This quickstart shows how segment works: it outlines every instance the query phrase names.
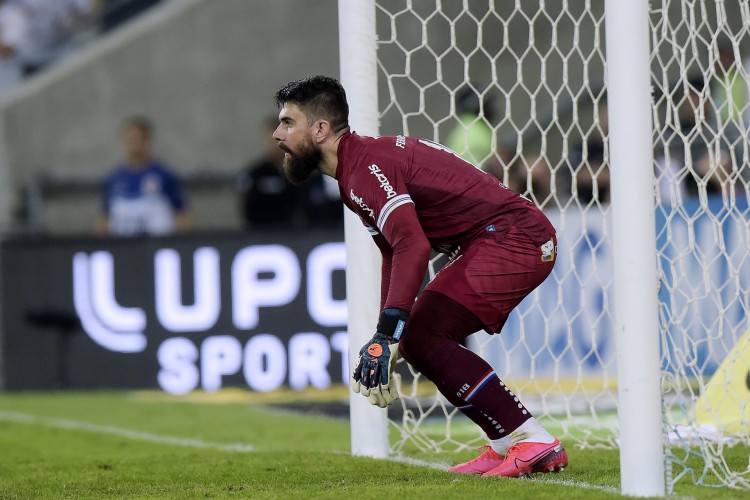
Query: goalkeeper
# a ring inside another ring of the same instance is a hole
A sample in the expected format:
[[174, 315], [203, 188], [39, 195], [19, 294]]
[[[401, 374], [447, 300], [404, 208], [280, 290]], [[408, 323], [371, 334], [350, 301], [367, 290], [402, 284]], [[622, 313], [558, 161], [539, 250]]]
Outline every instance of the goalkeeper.
[[[284, 171], [290, 182], [303, 182], [316, 170], [337, 180], [344, 204], [360, 217], [382, 254], [381, 313], [373, 338], [362, 349], [352, 378], [353, 389], [367, 397], [370, 402], [383, 408], [399, 397], [391, 378], [398, 353], [436, 385], [447, 400], [483, 429], [490, 441], [478, 458], [451, 468], [450, 472], [515, 477], [541, 472], [557, 472], [567, 466], [567, 455], [560, 442], [548, 433], [482, 358], [461, 345], [462, 340], [479, 329], [499, 334], [511, 310], [548, 277], [555, 263], [556, 240], [554, 227], [536, 206], [441, 145], [421, 138], [400, 136], [364, 137], [350, 131], [345, 91], [336, 79], [317, 75], [289, 83], [275, 93], [280, 123], [273, 135], [284, 154]], [[417, 297], [426, 271], [431, 249], [449, 254], [449, 261]]]

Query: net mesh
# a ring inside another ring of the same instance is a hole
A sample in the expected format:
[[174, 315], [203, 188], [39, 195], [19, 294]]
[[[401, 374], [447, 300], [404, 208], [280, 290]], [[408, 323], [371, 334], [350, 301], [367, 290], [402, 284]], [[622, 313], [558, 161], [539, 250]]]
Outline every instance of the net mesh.
[[[615, 342], [613, 331], [613, 269], [609, 183], [603, 2], [581, 0], [509, 2], [377, 0], [380, 133], [422, 136], [445, 144], [541, 206], [558, 231], [559, 258], [552, 276], [516, 309], [500, 335], [474, 334], [467, 345], [485, 358], [539, 420], [571, 446], [614, 448], [617, 440]], [[747, 339], [750, 279], [747, 193], [750, 176], [746, 122], [750, 119], [748, 77], [743, 57], [750, 54], [750, 14], [747, 2], [653, 0], [650, 12], [651, 29], [656, 210], [660, 281], [659, 288], [665, 429], [670, 486], [686, 475], [698, 483], [749, 487], [747, 406], [750, 381], [737, 382], [750, 366], [750, 343]], [[394, 453], [417, 449], [435, 452], [476, 448], [486, 439], [420, 375], [404, 364], [400, 366], [401, 407], [391, 412]], [[432, 275], [445, 261], [437, 255], [429, 266]], [[729, 449], [740, 450], [738, 460], [727, 459]]]

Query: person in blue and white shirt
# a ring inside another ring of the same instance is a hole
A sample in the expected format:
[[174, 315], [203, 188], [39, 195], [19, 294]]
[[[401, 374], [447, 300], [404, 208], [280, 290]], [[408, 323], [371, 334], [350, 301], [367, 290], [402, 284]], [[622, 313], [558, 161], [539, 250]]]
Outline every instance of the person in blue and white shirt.
[[191, 225], [191, 219], [187, 210], [182, 186], [176, 175], [163, 163], [153, 158], [151, 148], [153, 133], [153, 127], [148, 119], [141, 117], [131, 117], [125, 121], [122, 131], [124, 159], [105, 180], [103, 187], [103, 216], [98, 228], [101, 233], [119, 236], [166, 235], [188, 229]]

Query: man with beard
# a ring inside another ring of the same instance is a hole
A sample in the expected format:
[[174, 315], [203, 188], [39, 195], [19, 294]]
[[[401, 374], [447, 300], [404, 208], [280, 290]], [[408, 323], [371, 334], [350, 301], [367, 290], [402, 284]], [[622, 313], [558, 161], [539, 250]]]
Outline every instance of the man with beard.
[[[462, 340], [479, 329], [499, 334], [511, 310], [552, 272], [556, 256], [555, 229], [537, 207], [440, 144], [414, 137], [392, 136], [375, 138], [360, 136], [349, 130], [346, 92], [337, 80], [322, 75], [290, 82], [275, 93], [280, 123], [273, 135], [285, 155], [283, 167], [290, 182], [303, 182], [316, 170], [337, 180], [344, 204], [361, 218], [382, 254], [381, 313], [372, 339], [362, 349], [352, 379], [353, 390], [366, 396], [370, 402], [383, 408], [399, 397], [391, 378], [398, 353], [436, 385], [445, 398], [483, 429], [489, 441], [479, 457], [449, 469], [457, 473], [515, 477], [541, 472], [558, 472], [567, 466], [567, 455], [560, 442], [547, 432], [483, 359], [460, 344]], [[449, 262], [416, 298], [425, 275], [431, 248], [449, 254]]]

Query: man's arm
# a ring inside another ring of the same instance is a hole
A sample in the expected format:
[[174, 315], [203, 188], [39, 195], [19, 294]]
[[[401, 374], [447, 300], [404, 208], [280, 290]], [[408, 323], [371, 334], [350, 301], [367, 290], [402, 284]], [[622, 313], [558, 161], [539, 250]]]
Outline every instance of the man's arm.
[[393, 382], [393, 374], [398, 355], [398, 342], [405, 333], [405, 326], [412, 306], [423, 280], [430, 254], [430, 245], [419, 224], [412, 203], [397, 208], [391, 215], [392, 221], [385, 225], [390, 242], [382, 235], [373, 236], [383, 255], [383, 262], [381, 288], [381, 312], [374, 337], [360, 350], [360, 357], [353, 374], [352, 387], [355, 392], [362, 393], [374, 405], [385, 407], [398, 398], [398, 392]]
[[420, 289], [426, 272], [429, 260], [431, 247], [419, 223], [413, 204], [406, 204], [397, 208], [390, 216], [385, 224], [383, 229], [392, 251], [390, 279], [386, 298], [381, 309], [396, 308], [409, 312]]
[[[411, 308], [425, 276], [430, 254], [430, 245], [421, 228], [412, 205], [408, 204], [398, 208], [392, 215], [393, 221], [389, 219], [390, 233], [392, 244], [380, 233], [374, 234], [373, 239], [382, 254], [380, 311], [390, 306], [409, 312]], [[391, 287], [393, 275], [396, 283]]]
[[381, 252], [382, 260], [381, 275], [380, 308], [381, 312], [385, 307], [386, 300], [388, 296], [388, 292], [390, 285], [393, 251], [386, 239], [379, 233], [373, 235], [374, 242]]

